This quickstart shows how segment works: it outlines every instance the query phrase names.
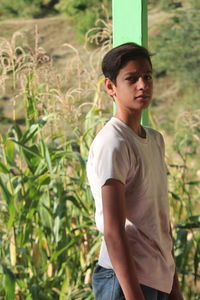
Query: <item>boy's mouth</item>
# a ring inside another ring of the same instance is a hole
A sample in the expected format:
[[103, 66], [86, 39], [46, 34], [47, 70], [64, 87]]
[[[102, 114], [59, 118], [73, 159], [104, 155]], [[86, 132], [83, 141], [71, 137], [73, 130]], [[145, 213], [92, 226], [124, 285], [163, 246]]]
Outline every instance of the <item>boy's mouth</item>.
[[151, 96], [144, 94], [142, 94], [137, 96], [136, 95], [135, 99], [146, 99], [150, 97]]

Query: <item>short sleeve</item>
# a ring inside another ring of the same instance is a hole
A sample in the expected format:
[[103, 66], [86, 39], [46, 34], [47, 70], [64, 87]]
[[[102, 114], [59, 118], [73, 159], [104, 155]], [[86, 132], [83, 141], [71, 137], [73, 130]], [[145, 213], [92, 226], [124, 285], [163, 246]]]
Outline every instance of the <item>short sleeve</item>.
[[164, 158], [165, 156], [165, 144], [164, 139], [161, 133], [159, 133], [160, 139], [160, 145], [162, 150], [163, 156]]
[[130, 167], [130, 160], [128, 148], [127, 143], [123, 140], [110, 138], [100, 143], [98, 141], [94, 144], [93, 151], [93, 166], [96, 174], [102, 187], [108, 179], [116, 179], [120, 181], [125, 185], [127, 177]]

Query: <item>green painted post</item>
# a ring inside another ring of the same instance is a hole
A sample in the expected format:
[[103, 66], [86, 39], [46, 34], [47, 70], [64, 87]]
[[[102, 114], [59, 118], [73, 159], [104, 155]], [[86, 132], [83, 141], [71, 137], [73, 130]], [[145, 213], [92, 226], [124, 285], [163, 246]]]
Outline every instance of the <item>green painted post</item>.
[[[113, 45], [114, 47], [127, 42], [134, 42], [141, 45], [147, 47], [148, 43], [148, 29], [147, 4], [147, 0], [112, 0], [113, 29]], [[149, 125], [148, 114], [148, 110], [144, 110], [142, 117], [142, 125]]]

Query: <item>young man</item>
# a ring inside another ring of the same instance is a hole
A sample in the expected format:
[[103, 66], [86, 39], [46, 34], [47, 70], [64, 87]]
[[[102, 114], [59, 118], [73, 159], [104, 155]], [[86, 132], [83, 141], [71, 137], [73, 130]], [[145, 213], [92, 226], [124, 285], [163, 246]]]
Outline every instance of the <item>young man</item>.
[[140, 126], [142, 111], [148, 107], [151, 101], [153, 88], [151, 57], [147, 49], [134, 43], [126, 43], [110, 50], [105, 56], [102, 63], [102, 68], [105, 79], [106, 92], [112, 97], [116, 105], [116, 113], [97, 135], [91, 146], [87, 166], [87, 173], [96, 206], [96, 221], [97, 227], [103, 234], [102, 242], [98, 264], [93, 274], [93, 288], [96, 300], [162, 300], [168, 299], [179, 300], [183, 299], [180, 292], [172, 252], [172, 240], [170, 232], [166, 169], [164, 159], [164, 142], [161, 134], [155, 130]]

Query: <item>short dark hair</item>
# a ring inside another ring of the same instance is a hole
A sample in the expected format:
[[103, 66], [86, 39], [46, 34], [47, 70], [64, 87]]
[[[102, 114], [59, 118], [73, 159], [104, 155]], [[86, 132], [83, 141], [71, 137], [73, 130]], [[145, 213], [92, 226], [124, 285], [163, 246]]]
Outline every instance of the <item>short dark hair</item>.
[[114, 48], [107, 52], [102, 61], [102, 71], [105, 77], [110, 78], [115, 85], [116, 83], [116, 79], [119, 72], [129, 61], [138, 59], [139, 58], [146, 58], [149, 62], [152, 68], [151, 56], [150, 52], [144, 47], [132, 42], [130, 42], [118, 46]]

